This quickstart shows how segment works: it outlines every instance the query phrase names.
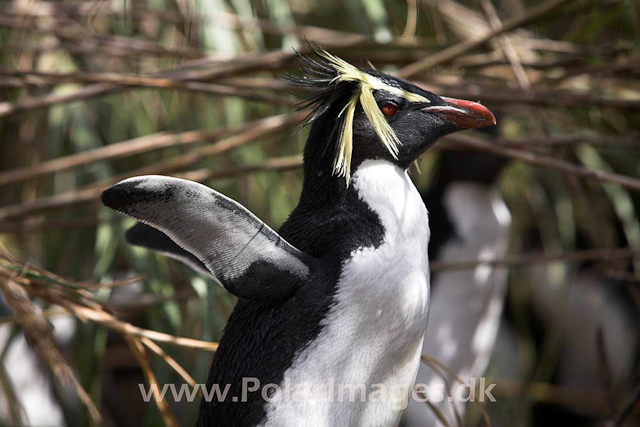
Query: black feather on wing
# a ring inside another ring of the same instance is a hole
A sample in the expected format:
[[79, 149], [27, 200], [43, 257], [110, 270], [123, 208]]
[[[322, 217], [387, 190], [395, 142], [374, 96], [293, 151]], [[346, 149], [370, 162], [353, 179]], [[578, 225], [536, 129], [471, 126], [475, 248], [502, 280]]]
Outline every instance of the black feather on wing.
[[[161, 176], [144, 176], [127, 179], [109, 188], [102, 195], [102, 201], [106, 206], [137, 219], [145, 224], [159, 230], [160, 234], [150, 232], [147, 228], [136, 226], [129, 232], [132, 242], [162, 252], [186, 262], [196, 268], [203, 266], [231, 293], [241, 298], [267, 302], [279, 301], [291, 295], [310, 278], [313, 258], [296, 249], [240, 204], [205, 186], [191, 181]], [[180, 250], [163, 239], [162, 234], [168, 237]]]
[[127, 242], [133, 245], [143, 247], [154, 251], [177, 260], [187, 265], [199, 273], [212, 278], [215, 278], [203, 262], [199, 260], [196, 256], [187, 251], [174, 242], [174, 241], [161, 231], [149, 225], [139, 222], [128, 230], [125, 235]]

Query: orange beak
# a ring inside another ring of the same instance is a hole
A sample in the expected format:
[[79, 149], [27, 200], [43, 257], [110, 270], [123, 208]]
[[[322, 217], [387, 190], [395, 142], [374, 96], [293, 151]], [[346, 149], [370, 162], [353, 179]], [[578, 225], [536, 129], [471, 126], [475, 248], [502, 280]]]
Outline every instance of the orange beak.
[[427, 107], [422, 109], [423, 112], [434, 114], [446, 120], [463, 129], [475, 129], [495, 125], [496, 121], [495, 117], [491, 111], [481, 104], [476, 102], [452, 98], [442, 97], [449, 105]]

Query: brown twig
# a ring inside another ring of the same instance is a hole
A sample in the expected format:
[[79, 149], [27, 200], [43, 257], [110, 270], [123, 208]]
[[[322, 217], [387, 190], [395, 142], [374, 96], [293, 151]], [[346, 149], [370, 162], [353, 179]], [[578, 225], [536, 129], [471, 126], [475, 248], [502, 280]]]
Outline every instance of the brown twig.
[[88, 320], [123, 334], [139, 337], [145, 337], [154, 341], [177, 346], [197, 349], [211, 351], [216, 351], [218, 347], [217, 343], [208, 342], [189, 338], [180, 337], [156, 331], [146, 329], [135, 326], [129, 323], [118, 320], [112, 315], [103, 311], [99, 311], [81, 306], [73, 306], [67, 303], [60, 304], [69, 310], [77, 317], [84, 320]]
[[418, 16], [418, 0], [407, 0], [407, 17], [406, 21], [405, 28], [400, 39], [406, 42], [410, 42], [414, 39], [416, 31]]
[[[69, 207], [87, 203], [97, 203], [99, 196], [108, 186], [131, 176], [165, 173], [189, 166], [205, 158], [223, 153], [248, 143], [258, 138], [266, 136], [299, 122], [304, 116], [305, 112], [299, 112], [290, 116], [276, 116], [259, 120], [250, 127], [246, 131], [222, 140], [215, 144], [199, 148], [181, 156], [144, 167], [120, 176], [115, 176], [105, 181], [92, 184], [90, 187], [38, 199], [30, 203], [24, 203], [0, 208], [0, 220], [7, 220], [46, 211]], [[244, 169], [234, 169], [226, 172], [226, 176], [233, 176], [244, 173]], [[270, 166], [257, 168], [256, 171], [265, 170]]]
[[57, 380], [71, 385], [79, 399], [87, 409], [94, 424], [99, 425], [101, 421], [100, 413], [90, 396], [82, 386], [72, 370], [58, 350], [54, 340], [51, 326], [41, 314], [35, 304], [30, 300], [26, 291], [17, 281], [18, 275], [0, 266], [0, 289], [4, 295], [4, 299], [14, 312], [17, 323], [22, 327], [25, 337], [28, 343]]
[[[295, 58], [295, 52], [287, 53], [280, 51], [275, 51], [254, 55], [243, 55], [223, 61], [216, 59], [194, 60], [181, 69], [158, 73], [150, 78], [159, 80], [164, 81], [169, 85], [175, 82], [182, 82], [202, 80], [211, 81], [248, 72], [252, 70], [264, 70], [287, 63]], [[27, 111], [31, 111], [49, 107], [53, 105], [87, 99], [123, 90], [129, 87], [123, 84], [108, 82], [102, 82], [89, 85], [70, 94], [52, 94], [24, 100], [17, 104], [5, 102], [0, 104], [0, 118]], [[142, 80], [132, 79], [131, 84]]]
[[500, 267], [517, 267], [556, 262], [573, 262], [593, 260], [604, 260], [627, 259], [636, 257], [640, 257], [640, 253], [629, 248], [617, 248], [615, 249], [600, 249], [570, 252], [542, 254], [529, 254], [508, 256], [499, 259], [487, 260], [478, 259], [452, 262], [432, 262], [430, 266], [431, 270], [436, 271], [471, 269], [481, 265]]
[[[233, 139], [219, 145], [208, 146], [179, 158], [142, 168], [127, 174], [123, 177], [115, 177], [106, 182], [95, 184], [88, 188], [38, 199], [33, 202], [0, 208], [0, 219], [7, 220], [18, 218], [49, 210], [64, 208], [89, 202], [96, 202], [99, 195], [107, 186], [129, 176], [160, 173], [175, 170], [196, 162], [204, 156], [211, 156], [243, 144], [256, 137], [246, 135], [238, 136], [239, 140]], [[603, 182], [612, 182], [640, 192], [640, 180], [617, 174], [593, 170], [558, 159], [524, 150], [499, 145], [476, 138], [460, 135], [451, 135], [448, 140], [467, 147], [491, 152], [536, 166], [549, 168], [580, 177], [596, 179]], [[218, 178], [271, 169], [277, 170], [282, 168], [276, 164], [265, 163], [259, 166], [253, 166], [246, 169], [233, 169], [209, 176]], [[287, 163], [284, 169], [295, 168], [295, 163]], [[284, 126], [292, 121], [282, 121], [278, 126]], [[201, 172], [202, 176], [207, 176], [206, 172]], [[275, 128], [268, 128], [269, 133]], [[305, 113], [301, 112], [297, 119]]]
[[[423, 353], [421, 356], [421, 361], [431, 366], [435, 366], [435, 367], [444, 371], [455, 381], [459, 384], [464, 384], [464, 381], [458, 376], [459, 375], [446, 365], [437, 359], [431, 356], [427, 355]], [[490, 417], [486, 410], [479, 402], [473, 401], [476, 406], [481, 411], [486, 426], [491, 427], [492, 425]], [[455, 410], [455, 414], [459, 425], [462, 425], [459, 414]]]
[[11, 234], [20, 234], [44, 232], [58, 230], [70, 230], [88, 228], [94, 228], [101, 224], [100, 223], [96, 216], [87, 218], [71, 219], [66, 219], [43, 221], [41, 219], [36, 221], [14, 222], [4, 222], [0, 224], [0, 233]]
[[584, 178], [592, 178], [602, 182], [611, 182], [636, 191], [640, 191], [640, 180], [627, 176], [606, 172], [592, 170], [585, 167], [564, 161], [557, 158], [528, 151], [499, 145], [495, 145], [487, 141], [462, 135], [451, 136], [450, 139], [462, 145], [480, 150], [492, 152], [501, 156], [512, 158], [533, 166], [549, 168], [568, 174]]
[[[8, 263], [18, 267], [23, 271], [33, 270], [40, 275], [28, 278], [22, 278], [18, 285], [22, 290], [27, 290], [31, 293], [65, 309], [72, 314], [84, 321], [88, 320], [123, 334], [147, 339], [172, 345], [209, 351], [216, 351], [218, 347], [217, 343], [208, 342], [190, 338], [180, 337], [138, 327], [118, 319], [105, 308], [88, 290], [109, 286], [117, 285], [117, 283], [109, 284], [85, 284], [71, 283], [51, 273], [39, 270], [35, 270], [27, 265], [18, 263], [2, 254], [0, 258]], [[16, 273], [8, 269], [4, 263], [0, 265], [0, 273], [3, 278], [11, 278]], [[16, 310], [16, 319], [20, 324], [24, 323], [20, 313]], [[44, 276], [50, 280], [39, 282], [36, 277]], [[58, 286], [63, 284], [70, 285], [71, 287]], [[25, 292], [22, 296], [28, 295]], [[13, 284], [17, 281], [13, 279]]]
[[[147, 358], [145, 349], [141, 339], [125, 334], [123, 336], [128, 344], [138, 363], [144, 375], [148, 385], [157, 387], [158, 383]], [[178, 427], [178, 424], [167, 402], [162, 398], [157, 397], [154, 399], [162, 417], [166, 427]]]
[[414, 82], [427, 90], [452, 97], [483, 100], [481, 102], [505, 105], [517, 104], [583, 108], [600, 107], [613, 108], [623, 110], [640, 110], [640, 100], [601, 95], [593, 92], [566, 90], [538, 90], [527, 92], [500, 87], [475, 84], [468, 84], [461, 81], [460, 84], [453, 85], [430, 82]]
[[526, 397], [535, 401], [552, 402], [563, 406], [600, 411], [604, 404], [605, 398], [605, 393], [599, 390], [560, 386], [555, 386], [549, 383], [537, 382], [524, 383], [519, 381], [503, 379], [495, 381], [496, 385], [493, 393], [500, 396], [517, 397]]
[[580, 144], [587, 144], [599, 147], [622, 148], [631, 148], [640, 149], [640, 134], [633, 135], [583, 135], [577, 134], [575, 135], [551, 135], [531, 136], [507, 139], [499, 139], [492, 141], [497, 144], [519, 148], [528, 148], [553, 146], [558, 147], [568, 147]]
[[11, 54], [24, 54], [26, 53], [35, 55], [58, 52], [63, 52], [72, 55], [98, 56], [102, 57], [107, 56], [117, 58], [136, 60], [142, 57], [163, 58], [167, 57], [196, 58], [210, 58], [215, 56], [207, 52], [193, 49], [179, 49], [164, 47], [161, 49], [150, 49], [138, 46], [134, 43], [127, 45], [117, 45], [109, 44], [92, 39], [82, 40], [83, 41], [72, 42], [58, 41], [51, 43], [25, 44], [23, 43], [7, 43], [0, 46], [0, 52]]
[[[497, 36], [501, 49], [512, 68], [515, 77], [518, 84], [522, 90], [527, 91], [531, 90], [531, 84], [529, 79], [518, 55], [510, 39], [503, 34], [498, 36]], [[490, 0], [479, 0], [485, 12], [488, 21], [493, 31], [499, 31], [503, 24]]]
[[43, 21], [44, 26], [39, 26], [35, 23], [30, 21], [5, 15], [0, 15], [0, 26], [14, 29], [31, 33], [54, 34], [63, 43], [76, 42], [88, 47], [95, 49], [115, 50], [131, 52], [131, 54], [152, 54], [162, 56], [184, 56], [192, 58], [201, 58], [207, 55], [203, 52], [189, 48], [184, 48], [166, 47], [154, 42], [140, 39], [93, 33], [87, 33], [84, 29], [80, 28], [76, 25], [69, 26], [69, 21], [64, 22], [67, 25], [62, 25], [54, 20], [48, 21]]
[[170, 356], [165, 352], [153, 341], [145, 337], [141, 337], [140, 341], [153, 352], [157, 355], [182, 378], [188, 384], [192, 387], [196, 387], [196, 382], [188, 373], [185, 369]]
[[285, 171], [299, 169], [302, 165], [302, 155], [289, 156], [269, 159], [261, 163], [254, 165], [250, 165], [237, 168], [231, 168], [214, 171], [207, 169], [200, 169], [182, 174], [178, 177], [195, 181], [205, 181], [210, 179], [223, 178], [231, 176], [241, 176], [262, 171]]
[[[43, 162], [26, 167], [13, 169], [0, 174], [0, 186], [14, 184], [48, 174], [62, 171], [96, 162], [129, 156], [140, 153], [172, 146], [188, 146], [195, 143], [214, 140], [220, 137], [243, 131], [260, 122], [259, 121], [248, 123], [238, 128], [211, 130], [198, 130], [179, 133], [161, 132], [111, 144], [104, 147]], [[633, 148], [640, 149], [640, 135], [554, 135], [550, 136], [534, 136], [509, 139], [497, 139], [491, 143], [518, 148], [528, 148], [556, 146], [561, 147], [582, 144], [588, 144], [599, 147], [618, 148]], [[447, 137], [444, 141], [434, 146], [434, 149], [455, 149], [456, 146], [446, 147], [446, 143], [453, 137]], [[4, 227], [0, 226], [0, 232]]]
[[[307, 25], [295, 25], [284, 27], [269, 20], [221, 12], [210, 14], [199, 14], [198, 18], [206, 22], [213, 22], [217, 24], [235, 29], [254, 31], [259, 30], [265, 33], [280, 35], [287, 35], [291, 34], [301, 37], [306, 37], [311, 40], [322, 41], [330, 41], [334, 43], [341, 43], [366, 40], [366, 36], [360, 34]], [[26, 8], [10, 4], [8, 8], [2, 11], [9, 18], [25, 17], [25, 16], [49, 19], [59, 16], [70, 17], [104, 16], [115, 17], [126, 16], [127, 11], [114, 10], [108, 5], [102, 8], [97, 12], [90, 8], [88, 4], [78, 3], [79, 4], [67, 3], [64, 12], [58, 7], [56, 11], [41, 4], [30, 5]], [[187, 21], [181, 14], [169, 10], [144, 10], [144, 17], [152, 17], [158, 21], [177, 24]]]
[[[195, 130], [175, 134], [170, 132], [161, 132], [111, 144], [100, 148], [59, 158], [32, 165], [27, 167], [19, 168], [0, 173], [0, 186], [14, 184], [48, 174], [62, 171], [100, 161], [115, 159], [163, 148], [174, 146], [189, 146], [196, 143], [210, 141], [227, 136], [245, 133], [253, 129], [259, 129], [269, 125], [270, 117], [246, 123], [238, 127], [212, 130]], [[191, 157], [201, 158], [205, 153], [199, 151]]]
[[30, 71], [29, 72], [1, 71], [0, 76], [22, 79], [26, 83], [30, 85], [45, 85], [68, 83], [111, 83], [129, 87], [140, 87], [164, 89], [178, 89], [209, 94], [219, 96], [241, 97], [246, 99], [279, 105], [285, 105], [294, 106], [298, 101], [277, 96], [254, 93], [235, 87], [229, 87], [228, 85], [198, 82], [178, 80], [166, 77], [136, 75], [110, 72], [100, 73], [77, 72], [71, 73], [50, 73]]
[[497, 36], [529, 23], [560, 7], [570, 3], [575, 0], [551, 0], [535, 6], [507, 20], [500, 28], [488, 32], [478, 38], [466, 40], [414, 63], [399, 70], [397, 75], [403, 78], [408, 78], [441, 64], [448, 62], [473, 49], [482, 45]]

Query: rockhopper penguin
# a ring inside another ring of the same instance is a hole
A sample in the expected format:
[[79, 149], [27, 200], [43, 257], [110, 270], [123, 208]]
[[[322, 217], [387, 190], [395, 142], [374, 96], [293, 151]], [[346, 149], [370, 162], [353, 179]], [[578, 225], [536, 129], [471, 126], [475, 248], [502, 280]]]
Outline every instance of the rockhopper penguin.
[[[293, 83], [316, 90], [306, 105], [314, 110], [309, 116], [310, 132], [304, 151], [304, 181], [299, 203], [277, 233], [236, 202], [201, 184], [169, 177], [149, 176], [130, 178], [104, 191], [101, 202], [142, 222], [127, 234], [133, 243], [164, 252], [214, 276], [227, 290], [239, 298], [214, 357], [206, 388], [216, 385], [228, 392], [225, 399], [202, 400], [197, 426], [390, 426], [398, 424], [417, 373], [427, 317], [429, 282], [427, 247], [429, 239], [428, 215], [423, 201], [406, 172], [411, 163], [440, 137], [456, 131], [494, 124], [495, 118], [487, 108], [477, 103], [440, 97], [406, 81], [371, 69], [361, 70], [319, 48], [314, 48], [315, 58], [303, 57], [305, 77], [289, 77]], [[271, 384], [269, 391], [254, 388], [259, 380], [260, 388]]]
[[[511, 218], [508, 209], [495, 187], [500, 173], [507, 164], [507, 160], [491, 153], [459, 150], [443, 152], [438, 158], [436, 171], [427, 192], [423, 192], [423, 199], [429, 210], [431, 233], [429, 248], [430, 262], [458, 262], [471, 259], [500, 259], [506, 254]], [[499, 331], [507, 288], [507, 269], [484, 264], [468, 270], [439, 271], [431, 277], [431, 285], [429, 323], [424, 340], [422, 352], [443, 364], [465, 385], [481, 379], [488, 365]], [[434, 427], [444, 425], [458, 425], [458, 417], [464, 421], [466, 404], [460, 401], [448, 401], [449, 395], [456, 396], [455, 389], [449, 390], [449, 385], [460, 385], [445, 372], [439, 372], [431, 366], [421, 364], [415, 383], [427, 385], [431, 404], [438, 409], [439, 415], [421, 401], [410, 401], [404, 415], [403, 427]], [[446, 420], [446, 424], [439, 420], [440, 415]]]

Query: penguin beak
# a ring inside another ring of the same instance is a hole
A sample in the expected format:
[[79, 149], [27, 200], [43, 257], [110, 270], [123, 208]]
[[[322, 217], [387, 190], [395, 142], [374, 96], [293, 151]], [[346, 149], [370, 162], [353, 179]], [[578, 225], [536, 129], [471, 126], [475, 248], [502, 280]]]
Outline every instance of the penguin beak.
[[421, 109], [422, 112], [428, 113], [436, 115], [462, 129], [476, 129], [496, 124], [496, 119], [489, 109], [479, 103], [471, 101], [452, 98], [441, 97], [448, 105], [432, 106], [426, 107]]

